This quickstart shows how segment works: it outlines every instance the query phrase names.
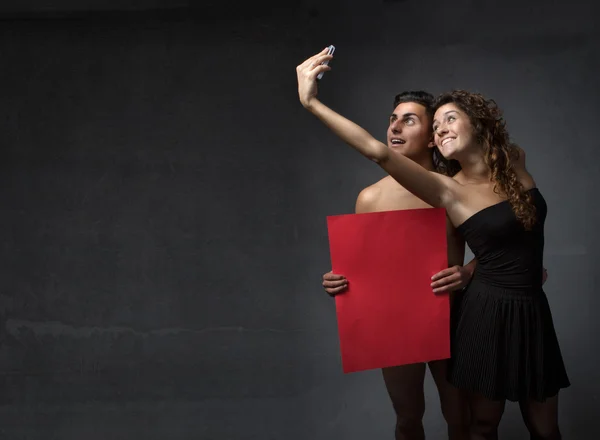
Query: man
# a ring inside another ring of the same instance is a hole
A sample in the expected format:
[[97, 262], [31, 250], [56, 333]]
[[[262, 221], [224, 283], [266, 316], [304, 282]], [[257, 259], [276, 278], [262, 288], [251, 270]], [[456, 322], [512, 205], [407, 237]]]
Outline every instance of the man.
[[[390, 118], [387, 133], [387, 145], [431, 171], [440, 171], [445, 166], [449, 170], [449, 166], [438, 153], [435, 159], [432, 126], [433, 112], [432, 107], [434, 96], [422, 91], [408, 91], [395, 96], [394, 110]], [[385, 384], [397, 416], [395, 434], [396, 440], [421, 440], [425, 439], [422, 421], [425, 409], [424, 394], [425, 363], [384, 368], [382, 372]], [[426, 208], [431, 207], [406, 190], [393, 177], [388, 176], [359, 192], [355, 208], [356, 213]], [[446, 381], [446, 360], [428, 362], [428, 364], [438, 390], [443, 415], [448, 425], [448, 435], [450, 440], [468, 439], [468, 408], [459, 391]], [[457, 233], [451, 223], [447, 221], [448, 256], [449, 268], [435, 275], [432, 280], [432, 289], [435, 293], [460, 289], [465, 286], [472, 276], [475, 265], [475, 259], [463, 268], [464, 254], [464, 241]], [[347, 288], [348, 282], [343, 275], [329, 272], [323, 275], [323, 286], [330, 295], [341, 294]], [[460, 173], [453, 177], [460, 181]]]

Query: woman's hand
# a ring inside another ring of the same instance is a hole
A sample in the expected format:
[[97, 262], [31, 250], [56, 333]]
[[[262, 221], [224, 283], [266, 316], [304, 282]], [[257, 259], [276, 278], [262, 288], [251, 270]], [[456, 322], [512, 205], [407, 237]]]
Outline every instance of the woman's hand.
[[442, 270], [433, 276], [431, 286], [434, 293], [450, 292], [461, 289], [467, 285], [472, 277], [473, 273], [468, 266], [459, 266], [458, 265]]
[[305, 108], [309, 108], [313, 100], [317, 95], [317, 82], [316, 78], [319, 74], [319, 73], [331, 70], [331, 66], [320, 64], [325, 61], [333, 59], [333, 55], [328, 55], [328, 48], [325, 48], [319, 53], [311, 57], [306, 60], [296, 68], [298, 81], [298, 90], [300, 102]]

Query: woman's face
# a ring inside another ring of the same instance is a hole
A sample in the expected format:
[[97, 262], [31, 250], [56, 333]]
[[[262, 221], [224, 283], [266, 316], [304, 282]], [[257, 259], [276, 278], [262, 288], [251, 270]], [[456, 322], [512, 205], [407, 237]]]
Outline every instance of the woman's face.
[[449, 103], [440, 107], [436, 112], [434, 116], [433, 126], [434, 134], [434, 141], [440, 152], [446, 159], [458, 159], [466, 151], [476, 145], [474, 131], [473, 127], [467, 114], [463, 111], [454, 103]]

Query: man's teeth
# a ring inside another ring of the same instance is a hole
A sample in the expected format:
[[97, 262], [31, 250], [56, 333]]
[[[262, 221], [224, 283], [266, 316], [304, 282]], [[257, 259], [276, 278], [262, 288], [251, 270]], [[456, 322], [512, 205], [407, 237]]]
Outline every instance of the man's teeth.
[[395, 144], [404, 144], [405, 142], [405, 141], [397, 139], [392, 139], [392, 143]]

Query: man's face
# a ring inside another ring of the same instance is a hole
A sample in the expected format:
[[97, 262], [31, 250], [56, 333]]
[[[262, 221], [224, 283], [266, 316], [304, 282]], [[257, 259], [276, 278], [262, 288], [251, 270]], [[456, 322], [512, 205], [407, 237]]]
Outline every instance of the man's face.
[[407, 157], [414, 159], [422, 158], [429, 153], [429, 147], [433, 146], [432, 139], [432, 126], [430, 118], [427, 114], [426, 109], [423, 105], [413, 102], [405, 102], [399, 104], [394, 110], [390, 117], [387, 138], [388, 147], [397, 151]]

